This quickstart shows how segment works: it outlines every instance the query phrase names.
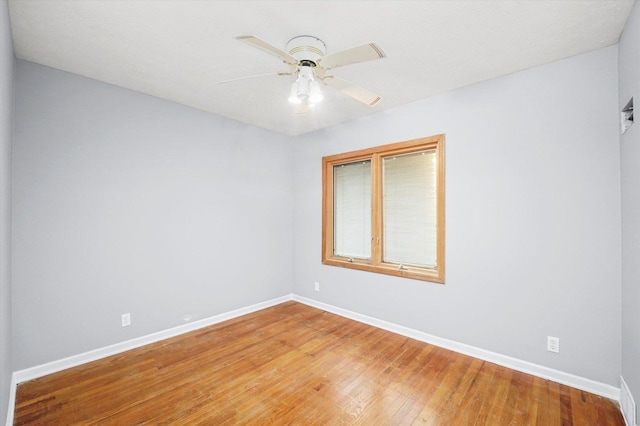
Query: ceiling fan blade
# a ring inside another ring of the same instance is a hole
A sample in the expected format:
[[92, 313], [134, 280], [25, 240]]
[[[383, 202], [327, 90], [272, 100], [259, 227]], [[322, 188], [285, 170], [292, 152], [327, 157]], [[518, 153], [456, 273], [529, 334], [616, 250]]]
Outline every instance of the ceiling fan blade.
[[271, 73], [254, 75], [235, 78], [233, 79], [218, 81], [217, 84], [221, 84], [226, 83], [249, 79], [256, 78], [271, 76], [284, 76], [293, 75], [293, 73], [287, 73], [282, 72], [278, 73]]
[[258, 38], [252, 35], [241, 35], [234, 38], [238, 40], [242, 41], [252, 46], [260, 49], [266, 52], [278, 57], [286, 63], [290, 65], [296, 66], [299, 62], [296, 58], [289, 54], [265, 41]]
[[370, 43], [355, 47], [331, 54], [324, 56], [318, 60], [318, 66], [327, 69], [331, 69], [347, 65], [383, 58], [387, 56], [380, 47], [374, 43]]
[[367, 90], [338, 77], [332, 76], [327, 76], [322, 79], [323, 83], [359, 101], [372, 107], [378, 104], [382, 100], [379, 96]]

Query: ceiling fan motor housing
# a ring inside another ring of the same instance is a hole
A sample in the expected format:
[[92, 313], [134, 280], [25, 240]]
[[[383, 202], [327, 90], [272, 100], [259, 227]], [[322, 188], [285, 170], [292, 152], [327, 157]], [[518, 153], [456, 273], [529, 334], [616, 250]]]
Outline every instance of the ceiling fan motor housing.
[[288, 53], [300, 61], [300, 65], [315, 67], [318, 60], [326, 54], [326, 47], [324, 42], [316, 37], [312, 36], [298, 36], [291, 39], [287, 44], [286, 48]]

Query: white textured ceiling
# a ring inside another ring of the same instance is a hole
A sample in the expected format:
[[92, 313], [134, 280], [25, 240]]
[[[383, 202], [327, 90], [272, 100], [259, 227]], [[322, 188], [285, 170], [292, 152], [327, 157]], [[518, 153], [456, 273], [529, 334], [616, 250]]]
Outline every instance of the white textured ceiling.
[[[560, 0], [296, 1], [130, 0], [8, 0], [16, 57], [152, 95], [288, 135], [297, 135], [398, 106], [453, 89], [617, 43], [633, 4], [633, 0]], [[238, 77], [289, 70], [278, 59], [232, 38], [242, 34], [252, 34], [283, 49], [289, 39], [298, 35], [313, 35], [325, 41], [328, 54], [369, 42], [375, 42], [385, 51], [387, 58], [336, 69], [332, 73], [382, 96], [382, 103], [372, 108], [325, 87], [325, 100], [305, 116], [295, 116], [287, 99], [291, 78], [272, 76], [221, 84], [216, 82]]]

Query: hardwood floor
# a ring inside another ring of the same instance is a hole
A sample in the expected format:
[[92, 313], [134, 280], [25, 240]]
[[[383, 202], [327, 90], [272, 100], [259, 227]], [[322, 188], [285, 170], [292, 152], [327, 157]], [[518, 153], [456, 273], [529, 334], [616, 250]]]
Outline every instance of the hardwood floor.
[[14, 424], [62, 425], [95, 424], [105, 425], [162, 424], [194, 425], [247, 424], [389, 425], [404, 424], [459, 425], [625, 425], [616, 403], [598, 396], [414, 340], [294, 302], [283, 304], [203, 329], [21, 384], [18, 388]]

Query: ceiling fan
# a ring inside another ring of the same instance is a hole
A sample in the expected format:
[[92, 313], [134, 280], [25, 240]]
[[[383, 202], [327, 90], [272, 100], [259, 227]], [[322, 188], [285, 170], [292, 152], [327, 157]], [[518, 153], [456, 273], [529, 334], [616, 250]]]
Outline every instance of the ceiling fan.
[[275, 56], [291, 67], [291, 71], [274, 74], [266, 74], [223, 81], [221, 83], [268, 75], [294, 76], [295, 80], [292, 85], [288, 100], [297, 107], [295, 113], [302, 114], [308, 112], [310, 106], [322, 100], [322, 92], [320, 88], [320, 83], [342, 92], [354, 99], [372, 107], [378, 104], [382, 100], [379, 96], [367, 90], [328, 73], [335, 68], [348, 65], [387, 57], [382, 49], [373, 42], [327, 55], [325, 43], [317, 37], [311, 36], [298, 36], [293, 38], [287, 43], [286, 52], [252, 35], [241, 35], [234, 38]]

